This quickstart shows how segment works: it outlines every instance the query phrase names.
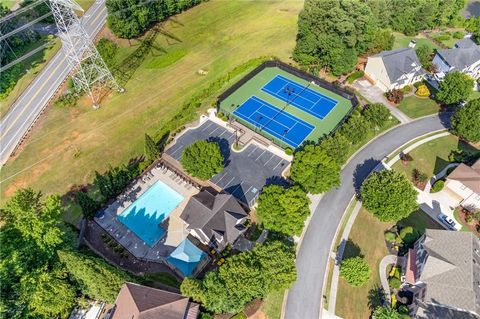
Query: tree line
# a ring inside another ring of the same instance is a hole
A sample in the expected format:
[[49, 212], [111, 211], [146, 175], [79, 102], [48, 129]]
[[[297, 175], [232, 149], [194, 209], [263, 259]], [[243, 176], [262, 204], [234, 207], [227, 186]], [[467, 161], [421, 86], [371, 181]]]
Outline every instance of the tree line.
[[31, 189], [21, 189], [12, 196], [0, 211], [0, 217], [3, 223], [0, 232], [0, 279], [2, 286], [0, 293], [0, 318], [66, 318], [73, 306], [85, 298], [90, 298], [109, 302], [113, 302], [122, 284], [127, 280], [131, 280], [129, 275], [111, 266], [101, 259], [75, 249], [75, 232], [61, 221], [62, 210], [60, 197], [52, 195], [45, 197]]
[[465, 5], [465, 0], [370, 0], [362, 1], [340, 0], [326, 0], [322, 1], [306, 0], [304, 8], [299, 16], [297, 42], [293, 55], [296, 61], [313, 69], [326, 68], [336, 76], [353, 71], [356, 64], [358, 56], [366, 53], [371, 54], [392, 48], [394, 40], [391, 30], [401, 32], [407, 35], [414, 35], [420, 31], [454, 23], [459, 19], [459, 13]]
[[119, 37], [130, 39], [138, 36], [147, 30], [149, 26], [156, 22], [162, 21], [176, 14], [186, 10], [200, 3], [205, 0], [159, 0], [155, 1], [133, 0], [107, 0], [106, 5], [108, 14], [107, 23], [112, 32]]

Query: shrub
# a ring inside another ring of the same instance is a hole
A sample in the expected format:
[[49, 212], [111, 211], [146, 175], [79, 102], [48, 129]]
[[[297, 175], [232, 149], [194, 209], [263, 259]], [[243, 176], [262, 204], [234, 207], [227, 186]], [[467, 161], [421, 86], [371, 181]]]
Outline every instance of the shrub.
[[386, 94], [386, 98], [391, 102], [395, 104], [399, 104], [403, 99], [404, 93], [403, 95], [403, 91], [396, 89], [395, 89], [388, 91]]
[[395, 277], [391, 277], [390, 279], [389, 277], [388, 283], [389, 281], [389, 286], [395, 289], [396, 289], [400, 288], [401, 284], [401, 283], [400, 279], [399, 279]]
[[286, 150], [285, 151], [286, 155], [293, 155], [293, 151], [292, 148], [288, 147], [284, 149]]
[[444, 182], [445, 183], [443, 180], [439, 180], [435, 182], [432, 186], [430, 193], [436, 193], [442, 190], [444, 186]]
[[404, 228], [400, 230], [400, 234], [399, 235], [401, 239], [402, 237], [403, 242], [404, 242], [408, 245], [412, 245], [418, 238], [418, 233], [410, 226], [406, 227], [404, 227]]
[[69, 93], [62, 94], [62, 95], [58, 97], [58, 98], [54, 103], [55, 106], [58, 107], [71, 107], [75, 106], [78, 99], [78, 95], [77, 94], [73, 92], [69, 92]]
[[455, 170], [456, 167], [449, 167], [446, 172], [447, 177], [453, 170]]
[[447, 32], [440, 34], [434, 37], [434, 39], [441, 42], [442, 41], [447, 41], [451, 39], [451, 35]]
[[217, 115], [217, 117], [224, 121], [228, 121], [228, 116], [221, 112], [218, 112]]
[[394, 242], [396, 239], [397, 235], [393, 232], [388, 231], [386, 232], [385, 232], [384, 236], [386, 241], [390, 242]]
[[412, 172], [412, 180], [416, 183], [423, 183], [427, 181], [428, 180], [428, 176], [424, 173], [415, 168]]
[[473, 221], [473, 214], [469, 212], [466, 212], [465, 215], [465, 221], [469, 224], [471, 224]]
[[355, 72], [354, 72], [347, 77], [347, 83], [351, 84], [352, 83], [356, 80], [364, 76], [364, 71], [357, 71]]
[[417, 81], [419, 82], [415, 82], [413, 85], [414, 87], [418, 89], [418, 87], [419, 87], [424, 84], [423, 81]]
[[430, 95], [430, 90], [428, 88], [425, 84], [423, 84], [419, 86], [416, 91], [415, 94], [420, 97], [429, 97]]
[[464, 33], [460, 31], [457, 31], [452, 34], [455, 39], [462, 39], [464, 37]]
[[411, 86], [407, 85], [405, 86], [401, 89], [404, 94], [406, 94], [410, 92], [411, 92], [412, 88]]
[[106, 38], [101, 38], [103, 39], [100, 39], [97, 45], [97, 49], [102, 58], [108, 67], [112, 67], [114, 63], [114, 59], [118, 49], [118, 45], [114, 42]]
[[200, 140], [190, 145], [182, 152], [181, 163], [185, 170], [191, 175], [200, 179], [207, 180], [219, 173], [220, 173], [224, 166], [224, 157], [221, 151], [218, 143]]
[[367, 262], [358, 256], [356, 257], [348, 258], [343, 260], [340, 267], [340, 274], [351, 286], [358, 287], [363, 285], [369, 280], [371, 272], [370, 268]]
[[372, 126], [381, 128], [385, 126], [391, 115], [390, 112], [383, 104], [379, 103], [375, 103], [369, 105], [364, 108], [363, 113], [362, 113], [366, 120], [372, 124]]

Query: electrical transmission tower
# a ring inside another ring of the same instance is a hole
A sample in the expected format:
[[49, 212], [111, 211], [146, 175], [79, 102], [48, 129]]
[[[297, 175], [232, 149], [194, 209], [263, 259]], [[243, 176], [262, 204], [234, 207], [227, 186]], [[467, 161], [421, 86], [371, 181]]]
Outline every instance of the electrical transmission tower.
[[73, 71], [73, 81], [76, 88], [87, 93], [91, 99], [95, 108], [99, 107], [99, 102], [102, 96], [110, 89], [121, 90], [105, 63], [98, 52], [93, 42], [90, 38], [81, 24], [74, 10], [84, 11], [74, 0], [49, 0], [48, 4], [53, 14], [58, 30], [58, 35], [62, 41], [62, 49], [64, 50], [67, 60]]

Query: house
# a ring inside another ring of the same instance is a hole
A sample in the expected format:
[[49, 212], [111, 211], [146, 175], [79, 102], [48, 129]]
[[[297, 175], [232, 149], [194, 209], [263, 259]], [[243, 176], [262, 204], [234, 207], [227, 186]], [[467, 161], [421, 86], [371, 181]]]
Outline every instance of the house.
[[393, 89], [399, 89], [424, 79], [426, 73], [423, 69], [419, 60], [415, 52], [414, 48], [408, 47], [410, 48], [403, 48], [390, 51], [384, 51], [368, 58], [365, 73], [367, 79], [373, 84], [379, 87], [382, 91], [386, 92]]
[[433, 60], [433, 64], [437, 66], [437, 71], [435, 75], [436, 79], [441, 81], [447, 73], [454, 71], [459, 71], [468, 75], [475, 79], [480, 79], [480, 47], [468, 37], [457, 41], [453, 48], [449, 49], [438, 50]]
[[469, 210], [480, 210], [480, 158], [471, 167], [463, 163], [457, 166], [448, 176], [445, 185], [445, 190], [458, 199], [462, 207]]
[[447, 319], [460, 318], [480, 318], [480, 239], [470, 232], [461, 232], [427, 229], [425, 235], [418, 239], [413, 248], [409, 250], [407, 257], [407, 266], [405, 277], [406, 285], [401, 289], [405, 292], [410, 292], [412, 297], [411, 312], [414, 318], [443, 318]]
[[189, 230], [190, 234], [198, 239], [204, 244], [215, 248], [220, 251], [224, 249], [229, 244], [233, 244], [236, 240], [246, 229], [244, 223], [248, 214], [231, 194], [217, 193], [211, 190], [204, 190], [191, 197], [180, 217], [187, 225], [187, 230]]
[[111, 312], [107, 315], [106, 319], [152, 319], [156, 318], [175, 319], [196, 319], [199, 313], [199, 304], [190, 302], [188, 298], [176, 293], [169, 292], [162, 290], [144, 286], [129, 282], [127, 282], [121, 288]]

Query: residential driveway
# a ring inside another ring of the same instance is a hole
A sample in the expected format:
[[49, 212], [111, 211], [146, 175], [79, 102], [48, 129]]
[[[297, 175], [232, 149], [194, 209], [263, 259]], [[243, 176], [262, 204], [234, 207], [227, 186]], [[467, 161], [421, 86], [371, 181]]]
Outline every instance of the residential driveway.
[[336, 230], [351, 199], [367, 175], [380, 163], [381, 159], [409, 141], [422, 135], [449, 126], [450, 114], [443, 114], [422, 118], [396, 128], [377, 138], [354, 156], [343, 169], [341, 173], [341, 187], [324, 194], [312, 217], [298, 251], [296, 263], [297, 267], [297, 280], [289, 292], [285, 312], [285, 319], [318, 319], [320, 314], [325, 272], [332, 244], [334, 240]]
[[391, 111], [392, 115], [396, 117], [401, 123], [407, 123], [413, 120], [397, 108], [393, 106], [388, 102], [384, 96], [384, 92], [381, 89], [364, 79], [359, 80], [355, 81], [352, 85], [355, 89], [359, 91], [366, 99], [373, 103], [379, 103], [383, 104]]
[[224, 191], [233, 195], [240, 201], [251, 207], [255, 202], [263, 186], [270, 184], [284, 184], [287, 182], [281, 177], [282, 173], [290, 163], [288, 161], [255, 144], [249, 144], [245, 149], [240, 152], [235, 152], [231, 151], [231, 146], [235, 139], [235, 135], [225, 128], [209, 120], [197, 128], [191, 129], [187, 131], [177, 139], [176, 143], [166, 150], [166, 153], [179, 162], [184, 148], [196, 141], [201, 140], [208, 140], [218, 142], [225, 159], [225, 168], [218, 174], [209, 180], [224, 190]]

